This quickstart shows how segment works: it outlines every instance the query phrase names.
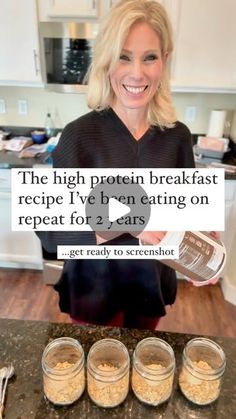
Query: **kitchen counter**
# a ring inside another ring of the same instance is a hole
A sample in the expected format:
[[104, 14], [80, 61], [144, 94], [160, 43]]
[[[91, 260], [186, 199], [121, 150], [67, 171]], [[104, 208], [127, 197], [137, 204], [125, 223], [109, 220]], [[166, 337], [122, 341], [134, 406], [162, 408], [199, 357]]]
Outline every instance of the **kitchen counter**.
[[[49, 154], [50, 153], [42, 153], [39, 157], [31, 158], [25, 158], [23, 159], [18, 157], [18, 153], [10, 151], [0, 151], [0, 169], [23, 168], [30, 168], [43, 165], [48, 165], [47, 158], [48, 160]], [[233, 180], [236, 179], [236, 172], [234, 173], [225, 173], [225, 179], [229, 180]], [[203, 168], [207, 166], [205, 164], [200, 162], [196, 162], [196, 167]], [[234, 164], [236, 165], [233, 161], [229, 161], [231, 162], [227, 164]]]
[[[10, 379], [7, 392], [7, 397], [4, 410], [6, 419], [49, 419], [54, 418], [87, 419], [114, 418], [127, 419], [131, 418], [140, 419], [144, 418], [153, 419], [163, 418], [170, 419], [178, 418], [183, 419], [214, 419], [235, 418], [236, 406], [236, 339], [228, 338], [212, 338], [222, 346], [226, 354], [227, 364], [221, 394], [217, 401], [208, 406], [198, 407], [186, 400], [178, 388], [177, 381], [178, 372], [181, 362], [181, 356], [185, 343], [191, 339], [193, 335], [145, 331], [132, 329], [124, 329], [104, 327], [88, 327], [69, 324], [57, 324], [42, 322], [0, 319], [0, 367], [11, 362], [14, 364], [16, 376]], [[173, 347], [175, 353], [177, 366], [173, 392], [169, 401], [158, 407], [150, 407], [143, 404], [136, 399], [131, 390], [127, 398], [123, 404], [113, 409], [104, 409], [98, 407], [90, 401], [86, 390], [80, 400], [67, 407], [56, 407], [45, 399], [43, 394], [41, 362], [42, 353], [49, 341], [62, 336], [70, 336], [80, 341], [86, 354], [93, 343], [100, 339], [108, 337], [120, 340], [127, 346], [131, 355], [138, 341], [148, 336], [156, 336], [165, 340]]]
[[[23, 168], [31, 168], [38, 165], [44, 165], [48, 164], [47, 160], [49, 156], [48, 152], [43, 153], [37, 157], [33, 158], [25, 158], [23, 159], [18, 157], [18, 153], [14, 152], [6, 151], [0, 151], [0, 169]], [[1, 128], [11, 133], [11, 136], [15, 135], [16, 136], [21, 135], [26, 136], [30, 136], [35, 127], [22, 127], [10, 126], [6, 126]], [[236, 166], [236, 145], [232, 144], [232, 150], [226, 153], [222, 162], [222, 163]], [[226, 173], [224, 177], [228, 180], [232, 180], [236, 179], [236, 172], [234, 173]], [[196, 144], [199, 134], [192, 134], [193, 144]], [[197, 167], [207, 167], [204, 163], [195, 162]], [[56, 133], [62, 130], [56, 129]], [[43, 129], [42, 127], [37, 129]]]
[[0, 169], [22, 168], [31, 168], [37, 165], [46, 164], [45, 161], [48, 158], [49, 154], [47, 153], [42, 153], [39, 157], [31, 158], [19, 158], [18, 153], [11, 151], [6, 151], [2, 150], [4, 151], [0, 151]]
[[[46, 152], [41, 154], [37, 157], [33, 158], [19, 158], [19, 157], [17, 152], [8, 151], [2, 150], [4, 151], [0, 151], [0, 169], [23, 168], [31, 168], [37, 165], [45, 164], [45, 160], [47, 160], [49, 153]], [[31, 137], [31, 133], [36, 127], [28, 127], [20, 126], [22, 127], [14, 126], [5, 126], [0, 128], [4, 131], [10, 133], [8, 137], [9, 138], [16, 136], [22, 136]], [[56, 134], [61, 130], [55, 129]], [[43, 128], [36, 128], [40, 130], [43, 130]]]

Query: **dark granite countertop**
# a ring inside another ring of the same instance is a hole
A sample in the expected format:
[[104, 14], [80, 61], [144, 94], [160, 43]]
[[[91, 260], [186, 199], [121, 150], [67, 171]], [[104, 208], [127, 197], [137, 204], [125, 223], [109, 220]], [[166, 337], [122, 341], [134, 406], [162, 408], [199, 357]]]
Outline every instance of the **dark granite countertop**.
[[[0, 319], [0, 367], [11, 362], [14, 364], [16, 376], [10, 379], [7, 392], [7, 396], [4, 410], [6, 419], [32, 419], [73, 418], [87, 419], [114, 418], [127, 419], [131, 418], [140, 419], [156, 419], [161, 418], [172, 419], [176, 418], [183, 419], [214, 419], [235, 418], [236, 406], [236, 340], [231, 338], [212, 338], [221, 345], [226, 354], [227, 363], [220, 398], [209, 406], [199, 407], [187, 401], [178, 389], [177, 378], [181, 362], [181, 356], [185, 343], [191, 339], [192, 335], [145, 331], [104, 327], [83, 327], [71, 324], [55, 324], [43, 322]], [[42, 383], [41, 359], [44, 348], [50, 340], [62, 336], [68, 336], [78, 339], [81, 343], [86, 354], [93, 343], [100, 339], [108, 337], [120, 340], [127, 346], [131, 355], [138, 341], [148, 336], [157, 336], [167, 341], [174, 349], [177, 365], [173, 392], [169, 401], [158, 407], [150, 407], [143, 404], [136, 399], [131, 390], [123, 404], [113, 409], [101, 409], [91, 402], [87, 394], [86, 389], [80, 400], [68, 407], [56, 407], [44, 398]]]
[[[30, 168], [36, 165], [40, 164], [44, 164], [49, 156], [49, 153], [43, 153], [38, 156], [34, 158], [20, 158], [17, 152], [8, 151], [2, 150], [4, 151], [0, 151], [0, 169], [5, 168], [3, 169], [20, 168]], [[33, 127], [27, 127], [21, 126], [23, 127], [13, 126], [4, 126], [0, 128], [0, 129], [4, 131], [9, 133], [8, 139], [14, 136], [22, 136], [31, 137], [31, 132], [37, 128]], [[55, 129], [55, 134], [62, 130]], [[43, 130], [43, 128], [37, 127], [38, 130]]]
[[49, 153], [42, 153], [39, 157], [29, 158], [19, 158], [18, 153], [11, 151], [6, 151], [2, 150], [4, 151], [0, 151], [0, 169], [22, 168], [31, 168], [35, 166], [36, 165], [46, 164], [46, 161], [49, 156]]

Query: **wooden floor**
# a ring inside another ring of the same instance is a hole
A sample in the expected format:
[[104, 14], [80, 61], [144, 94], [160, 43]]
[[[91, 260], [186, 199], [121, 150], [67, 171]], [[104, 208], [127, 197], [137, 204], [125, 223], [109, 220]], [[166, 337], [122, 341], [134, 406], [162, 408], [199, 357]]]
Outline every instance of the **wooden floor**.
[[[179, 281], [178, 293], [176, 302], [173, 307], [168, 307], [166, 316], [162, 318], [158, 328], [160, 330], [176, 332], [191, 333], [200, 335], [223, 336], [227, 336], [236, 337], [236, 306], [229, 303], [224, 300], [221, 290], [220, 285], [197, 288], [184, 281]], [[44, 285], [41, 272], [37, 271], [8, 269], [0, 269], [0, 318], [43, 320], [55, 322], [70, 322], [70, 318], [65, 314], [61, 313], [58, 307], [58, 301], [57, 294], [51, 286]]]

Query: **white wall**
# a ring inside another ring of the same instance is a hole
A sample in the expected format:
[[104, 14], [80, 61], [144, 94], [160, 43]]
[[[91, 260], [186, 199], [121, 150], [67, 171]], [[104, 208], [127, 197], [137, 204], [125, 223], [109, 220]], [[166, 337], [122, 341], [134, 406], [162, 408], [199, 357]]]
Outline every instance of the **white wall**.
[[[69, 122], [83, 114], [89, 111], [86, 104], [86, 96], [83, 94], [66, 94], [49, 92], [41, 88], [17, 87], [10, 87], [0, 86], [0, 99], [4, 99], [6, 104], [6, 114], [0, 114], [0, 125], [24, 126], [43, 127], [45, 121], [46, 113], [51, 112], [56, 128], [63, 128]], [[173, 95], [179, 118], [188, 125], [192, 133], [206, 133], [211, 109], [236, 109], [236, 94], [230, 94], [175, 93]], [[188, 106], [196, 106], [196, 118], [194, 122], [190, 123], [185, 120], [185, 108]], [[17, 105], [18, 98], [27, 100], [28, 108], [28, 115], [19, 115]]]
[[[192, 133], [207, 133], [208, 126], [210, 115], [211, 110], [216, 109], [236, 110], [236, 94], [232, 94], [194, 93], [174, 93], [173, 96], [179, 119], [183, 122], [188, 126]], [[196, 118], [194, 122], [190, 123], [185, 120], [185, 110], [187, 106], [196, 106]]]

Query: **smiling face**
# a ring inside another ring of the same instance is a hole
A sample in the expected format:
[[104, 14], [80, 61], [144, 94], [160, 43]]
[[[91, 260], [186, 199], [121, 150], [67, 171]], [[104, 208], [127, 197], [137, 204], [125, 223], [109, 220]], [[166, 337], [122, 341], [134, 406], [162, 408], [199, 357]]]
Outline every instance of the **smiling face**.
[[162, 54], [160, 40], [156, 33], [148, 23], [140, 22], [133, 25], [130, 30], [122, 49], [119, 61], [111, 73], [110, 78], [111, 85], [115, 95], [113, 105], [113, 109], [119, 114], [134, 109], [146, 112], [148, 104], [156, 92], [159, 86], [164, 66], [165, 58]]

